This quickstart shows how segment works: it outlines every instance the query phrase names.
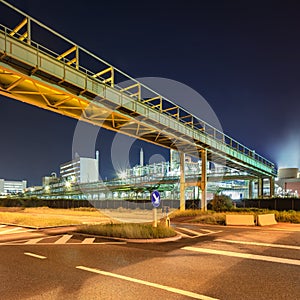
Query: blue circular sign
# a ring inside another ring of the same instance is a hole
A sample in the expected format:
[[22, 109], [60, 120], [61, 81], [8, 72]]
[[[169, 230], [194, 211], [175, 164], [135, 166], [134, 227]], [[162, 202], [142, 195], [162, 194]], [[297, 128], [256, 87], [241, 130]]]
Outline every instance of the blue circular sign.
[[151, 200], [152, 204], [155, 208], [159, 207], [161, 201], [160, 197], [160, 193], [156, 190], [152, 192], [151, 195]]

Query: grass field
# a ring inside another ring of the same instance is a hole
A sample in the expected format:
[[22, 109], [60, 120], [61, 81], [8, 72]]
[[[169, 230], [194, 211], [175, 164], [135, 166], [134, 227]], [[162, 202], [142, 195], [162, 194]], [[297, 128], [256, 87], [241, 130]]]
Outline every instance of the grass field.
[[40, 207], [38, 208], [27, 208], [23, 209], [17, 208], [1, 208], [0, 213], [0, 223], [6, 223], [26, 226], [37, 227], [63, 226], [70, 225], [79, 225], [85, 223], [91, 222], [98, 223], [106, 223], [111, 221], [111, 219], [101, 213], [97, 210], [88, 208], [68, 209], [53, 209], [46, 207]]

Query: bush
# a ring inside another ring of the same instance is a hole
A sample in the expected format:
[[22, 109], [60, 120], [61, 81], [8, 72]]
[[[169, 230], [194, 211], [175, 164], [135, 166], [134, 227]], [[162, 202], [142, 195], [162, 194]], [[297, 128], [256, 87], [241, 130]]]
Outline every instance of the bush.
[[275, 220], [276, 218], [277, 222], [285, 222], [296, 223], [300, 223], [300, 212], [298, 211], [299, 212], [292, 210], [288, 210], [290, 211], [274, 211], [275, 215]]
[[233, 205], [233, 203], [230, 197], [225, 195], [219, 195], [215, 194], [213, 199], [211, 200], [209, 204], [211, 209], [217, 212], [226, 211], [232, 209]]

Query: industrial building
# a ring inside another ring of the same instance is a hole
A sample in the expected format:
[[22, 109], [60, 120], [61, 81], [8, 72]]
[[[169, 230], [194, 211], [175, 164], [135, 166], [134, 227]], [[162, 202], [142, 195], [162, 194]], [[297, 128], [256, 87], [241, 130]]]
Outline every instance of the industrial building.
[[79, 157], [79, 156], [72, 160], [61, 165], [60, 166], [60, 175], [62, 180], [77, 183], [86, 183], [97, 182], [99, 179], [99, 151], [96, 151], [96, 158]]
[[278, 177], [277, 182], [276, 182], [278, 186], [277, 190], [277, 194], [283, 196], [288, 196], [299, 197], [300, 193], [300, 173], [298, 168], [280, 168], [278, 171]]
[[0, 179], [0, 195], [6, 195], [22, 193], [26, 188], [27, 186], [27, 180], [17, 181], [10, 180]]

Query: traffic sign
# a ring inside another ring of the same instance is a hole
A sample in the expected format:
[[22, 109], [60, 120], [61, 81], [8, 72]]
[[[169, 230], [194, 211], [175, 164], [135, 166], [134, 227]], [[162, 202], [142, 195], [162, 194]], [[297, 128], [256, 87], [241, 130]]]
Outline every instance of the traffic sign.
[[160, 194], [157, 190], [156, 190], [152, 192], [151, 195], [151, 200], [152, 204], [155, 208], [159, 207], [161, 201]]

